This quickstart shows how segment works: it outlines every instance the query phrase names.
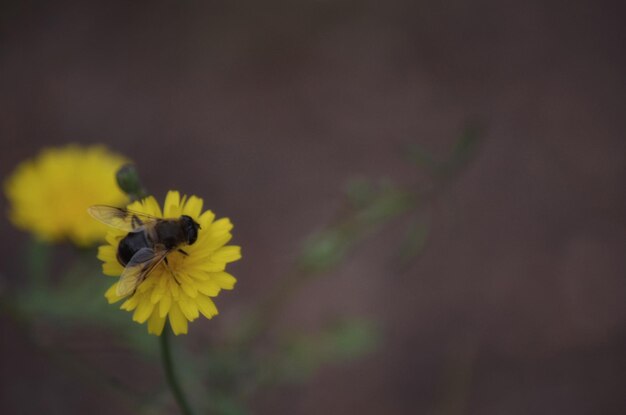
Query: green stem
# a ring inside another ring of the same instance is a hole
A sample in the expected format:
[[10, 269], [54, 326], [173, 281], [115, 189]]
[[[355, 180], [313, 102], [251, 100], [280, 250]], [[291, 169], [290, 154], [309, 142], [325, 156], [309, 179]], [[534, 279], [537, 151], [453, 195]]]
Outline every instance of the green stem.
[[185, 415], [192, 415], [193, 413], [176, 377], [174, 373], [169, 337], [171, 337], [169, 324], [168, 322], [160, 338], [161, 351], [162, 361], [166, 378], [169, 386], [182, 414]]
[[29, 244], [25, 262], [27, 263], [30, 287], [35, 290], [45, 290], [48, 283], [51, 258], [51, 252], [50, 245], [44, 242], [32, 239]]

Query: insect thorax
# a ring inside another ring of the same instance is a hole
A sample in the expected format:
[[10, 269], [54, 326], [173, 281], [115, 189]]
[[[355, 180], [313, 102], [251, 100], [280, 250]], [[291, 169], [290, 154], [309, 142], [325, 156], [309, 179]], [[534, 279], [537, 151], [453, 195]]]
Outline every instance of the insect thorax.
[[156, 224], [154, 231], [155, 235], [155, 242], [164, 245], [166, 249], [172, 249], [186, 242], [186, 236], [180, 221], [176, 220], [165, 220]]

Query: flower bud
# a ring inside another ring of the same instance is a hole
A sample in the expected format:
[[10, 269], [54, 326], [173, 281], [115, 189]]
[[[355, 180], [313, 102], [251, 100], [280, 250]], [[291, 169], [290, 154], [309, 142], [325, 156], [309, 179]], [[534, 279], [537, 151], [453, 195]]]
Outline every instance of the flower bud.
[[128, 195], [131, 199], [133, 201], [147, 196], [146, 190], [141, 183], [138, 173], [133, 164], [124, 164], [116, 173], [116, 177], [117, 183], [121, 190]]

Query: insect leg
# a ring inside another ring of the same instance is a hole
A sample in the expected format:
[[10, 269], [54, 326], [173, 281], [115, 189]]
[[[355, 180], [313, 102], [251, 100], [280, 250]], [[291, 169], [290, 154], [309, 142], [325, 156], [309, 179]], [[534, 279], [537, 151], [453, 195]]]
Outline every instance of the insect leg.
[[175, 274], [171, 268], [170, 268], [168, 263], [167, 258], [165, 258], [164, 263], [165, 268], [168, 270], [175, 280], [176, 281], [179, 286], [180, 284], [180, 283], [177, 278]]
[[137, 216], [136, 215], [132, 215], [131, 221], [131, 225], [133, 228], [134, 229], [138, 227], [143, 225], [143, 221]]
[[178, 249], [178, 253], [179, 252], [186, 256], [189, 256], [189, 254], [185, 251], [181, 249]]

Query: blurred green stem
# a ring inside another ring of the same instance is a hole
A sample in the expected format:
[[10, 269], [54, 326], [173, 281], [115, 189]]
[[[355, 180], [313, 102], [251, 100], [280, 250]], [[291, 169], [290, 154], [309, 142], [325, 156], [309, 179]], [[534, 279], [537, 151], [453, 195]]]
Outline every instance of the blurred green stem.
[[311, 279], [329, 271], [339, 265], [344, 258], [353, 248], [356, 243], [362, 239], [371, 231], [417, 207], [419, 203], [418, 199], [412, 194], [399, 189], [390, 189], [383, 192], [366, 207], [350, 213], [347, 217], [338, 219], [335, 224], [312, 238], [304, 252], [298, 259], [296, 264], [278, 283], [265, 299], [260, 302], [255, 308], [251, 318], [236, 341], [236, 347], [245, 350], [263, 333], [267, 332], [278, 315], [298, 290]]
[[[482, 135], [482, 126], [470, 123], [461, 135], [447, 160], [438, 162], [421, 148], [416, 148], [412, 155], [416, 163], [428, 165], [435, 173], [435, 181], [431, 187], [418, 192], [413, 185], [407, 188], [386, 186], [371, 195], [367, 185], [360, 184], [352, 196], [357, 196], [357, 204], [346, 216], [338, 218], [335, 223], [312, 237], [305, 245], [304, 250], [297, 259], [295, 265], [278, 283], [270, 294], [256, 306], [249, 322], [239, 334], [235, 345], [244, 350], [252, 344], [258, 336], [267, 331], [277, 316], [296, 291], [313, 277], [320, 275], [331, 270], [339, 264], [359, 240], [363, 239], [372, 231], [405, 214], [418, 211], [429, 204], [448, 188], [460, 175], [475, 154]], [[399, 249], [401, 255], [398, 262], [407, 261], [414, 255], [424, 249], [430, 230], [429, 220], [416, 221], [414, 229], [410, 229], [407, 239]]]
[[294, 271], [284, 276], [280, 281], [265, 299], [256, 306], [251, 318], [244, 327], [232, 347], [243, 351], [250, 348], [255, 339], [263, 333], [267, 331], [276, 317], [295, 292], [307, 281], [310, 274], [300, 271]]
[[26, 255], [26, 262], [28, 269], [29, 282], [32, 289], [41, 289], [47, 285], [47, 282], [51, 259], [50, 245], [44, 242], [34, 239], [29, 242]]
[[167, 323], [160, 338], [161, 351], [162, 361], [166, 378], [173, 395], [183, 415], [192, 415], [193, 413], [190, 408], [189, 404], [175, 375], [173, 365], [170, 344], [170, 330], [169, 323]]

